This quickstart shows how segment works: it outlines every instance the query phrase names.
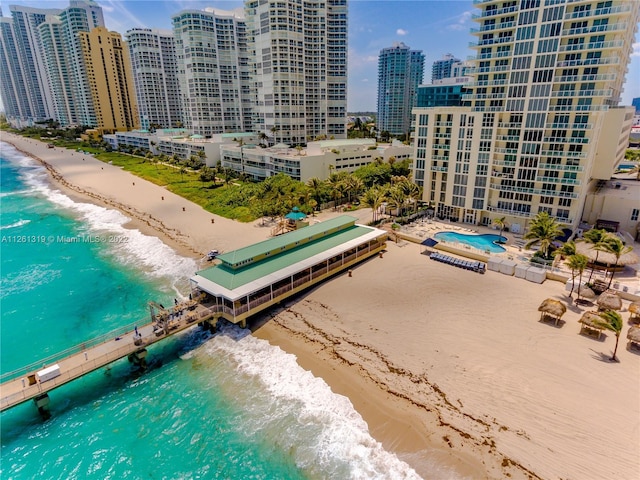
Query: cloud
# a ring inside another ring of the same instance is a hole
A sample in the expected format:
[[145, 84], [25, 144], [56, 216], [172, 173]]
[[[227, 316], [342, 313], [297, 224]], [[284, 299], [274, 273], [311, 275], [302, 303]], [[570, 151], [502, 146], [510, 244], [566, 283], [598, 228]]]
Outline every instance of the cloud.
[[640, 42], [637, 42], [632, 45], [632, 49], [631, 56], [634, 57], [640, 57]]
[[122, 33], [132, 28], [146, 26], [146, 22], [138, 18], [132, 11], [127, 8], [127, 3], [117, 0], [101, 0], [99, 3], [103, 10], [105, 18], [105, 21], [108, 25], [109, 30], [113, 30]]
[[460, 15], [456, 18], [456, 22], [447, 26], [448, 29], [457, 31], [466, 30], [469, 28], [467, 22], [471, 19], [472, 11], [465, 11]]
[[360, 81], [365, 82], [369, 82], [369, 79], [368, 78], [364, 78]]
[[400, 28], [396, 30], [396, 34], [400, 36], [403, 36], [408, 34], [408, 31]]

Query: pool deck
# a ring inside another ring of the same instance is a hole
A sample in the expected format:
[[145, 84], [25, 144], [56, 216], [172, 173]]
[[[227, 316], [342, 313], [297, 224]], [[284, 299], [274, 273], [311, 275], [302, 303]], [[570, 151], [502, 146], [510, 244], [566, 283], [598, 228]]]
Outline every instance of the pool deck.
[[[496, 228], [437, 220], [419, 220], [411, 224], [403, 226], [396, 232], [407, 240], [418, 243], [440, 232], [454, 232], [462, 234], [490, 234], [497, 235], [501, 232]], [[474, 258], [479, 254], [486, 256], [495, 256], [509, 259], [521, 263], [526, 263], [534, 252], [530, 250], [525, 250], [523, 246], [526, 242], [521, 235], [517, 235], [510, 232], [505, 232], [501, 234], [509, 240], [503, 246], [506, 251], [487, 255], [484, 251], [473, 248], [459, 248], [461, 244], [454, 242], [444, 242], [445, 245], [449, 245], [460, 250], [459, 257]], [[636, 295], [640, 295], [640, 279], [638, 278], [639, 266], [632, 266], [615, 275], [616, 282], [619, 286], [617, 290], [621, 290], [626, 286], [628, 291], [632, 292]], [[561, 277], [571, 278], [571, 273], [564, 263], [559, 263], [554, 267], [554, 271]], [[605, 280], [602, 272], [597, 271], [594, 278]], [[633, 245], [635, 251], [640, 251], [640, 245], [637, 241]], [[465, 255], [466, 252], [477, 254], [475, 255]]]

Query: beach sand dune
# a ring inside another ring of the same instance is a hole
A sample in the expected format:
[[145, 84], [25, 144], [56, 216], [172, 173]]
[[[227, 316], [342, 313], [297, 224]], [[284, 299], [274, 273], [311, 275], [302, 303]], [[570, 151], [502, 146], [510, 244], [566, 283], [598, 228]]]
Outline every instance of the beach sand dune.
[[[372, 435], [429, 479], [468, 478], [621, 479], [640, 479], [640, 352], [625, 349], [628, 312], [622, 312], [625, 323], [618, 352], [620, 363], [608, 362], [616, 338], [608, 331], [600, 341], [580, 334], [579, 318], [589, 307], [576, 307], [567, 297], [562, 283], [547, 281], [540, 285], [489, 271], [484, 276], [429, 260], [414, 243], [389, 244], [383, 258], [374, 257], [354, 268], [352, 277], [344, 274], [318, 286], [265, 315], [255, 334], [296, 355], [300, 364], [326, 380], [334, 391], [348, 396], [369, 425]], [[131, 226], [159, 237], [182, 253], [197, 257], [214, 248], [227, 251], [268, 238], [270, 227], [241, 223], [215, 216], [158, 186], [92, 158], [3, 132], [2, 138], [47, 163], [55, 180], [75, 196], [120, 209], [132, 219]], [[545, 298], [555, 298], [569, 304], [560, 326], [540, 322], [537, 308]], [[369, 209], [358, 212], [363, 222], [372, 216]], [[318, 219], [339, 214], [329, 211]]]

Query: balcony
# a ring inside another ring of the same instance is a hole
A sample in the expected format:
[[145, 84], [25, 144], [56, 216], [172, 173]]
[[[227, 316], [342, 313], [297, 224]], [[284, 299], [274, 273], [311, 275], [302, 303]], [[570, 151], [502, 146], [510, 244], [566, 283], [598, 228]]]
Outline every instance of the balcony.
[[565, 198], [578, 198], [578, 194], [573, 192], [564, 192], [560, 191], [531, 188], [518, 187], [512, 186], [502, 185], [496, 182], [491, 182], [489, 188], [493, 190], [514, 192], [519, 193], [523, 193], [537, 195], [549, 196]]
[[609, 105], [552, 105], [549, 107], [549, 111], [565, 111], [569, 112], [574, 111], [582, 112], [597, 111], [605, 111], [609, 110]]
[[556, 91], [552, 92], [551, 96], [554, 97], [608, 97], [614, 94], [612, 89], [604, 89], [602, 90], [583, 90], [575, 91], [577, 90], [563, 91]]
[[599, 42], [594, 42], [586, 44], [581, 44], [561, 45], [559, 49], [560, 52], [574, 51], [597, 50], [602, 50], [622, 47], [624, 44], [624, 40], [615, 40], [611, 41]]
[[580, 158], [586, 158], [586, 153], [584, 152], [557, 151], [552, 150], [543, 150], [540, 155], [542, 156], [555, 157], [559, 157]]
[[451, 133], [435, 133], [433, 134], [434, 138], [441, 138], [450, 139], [451, 137]]
[[477, 100], [498, 99], [505, 98], [507, 94], [501, 93], [499, 94], [465, 94], [461, 96], [462, 101], [463, 100]]
[[479, 14], [473, 14], [471, 17], [472, 19], [483, 18], [494, 16], [501, 15], [514, 12], [518, 10], [518, 6], [512, 6], [504, 8], [492, 10], [486, 10]]
[[582, 182], [576, 179], [561, 178], [555, 177], [550, 177], [538, 176], [536, 178], [536, 182], [549, 183], [565, 184], [572, 185], [578, 185]]
[[436, 127], [439, 126], [451, 127], [453, 124], [453, 122], [450, 122], [436, 121], [435, 124]]
[[507, 84], [507, 80], [495, 80], [491, 81], [480, 81], [472, 82], [464, 84], [465, 87], [482, 86], [498, 86], [505, 85]]
[[431, 160], [443, 161], [448, 162], [450, 158], [449, 156], [433, 155], [431, 156]]
[[538, 169], [553, 170], [566, 171], [577, 172], [581, 172], [585, 169], [581, 166], [570, 165], [558, 164], [554, 164], [542, 163], [538, 165]]
[[556, 63], [556, 67], [560, 68], [563, 67], [573, 67], [577, 66], [598, 65], [602, 65], [619, 64], [621, 60], [617, 57], [605, 57], [603, 58], [589, 58], [577, 60], [559, 61]]
[[514, 161], [510, 161], [504, 160], [506, 161], [494, 161], [493, 160], [492, 165], [498, 166], [509, 167], [514, 167], [516, 166], [516, 162]]
[[448, 167], [446, 166], [431, 166], [430, 169], [431, 171], [438, 172], [446, 172], [448, 171]]
[[470, 33], [475, 34], [482, 33], [490, 31], [503, 30], [501, 29], [513, 28], [516, 26], [516, 22], [505, 22], [501, 23], [488, 25], [484, 25], [477, 29], [475, 28], [470, 29]]
[[512, 43], [514, 39], [513, 35], [508, 37], [502, 37], [489, 39], [481, 40], [477, 42], [469, 42], [469, 48], [477, 48], [483, 46], [499, 44], [506, 43]]
[[553, 143], [576, 144], [588, 144], [590, 140], [589, 138], [585, 138], [563, 137], [544, 137], [544, 143]]
[[598, 74], [594, 75], [582, 75], [560, 76], [554, 77], [553, 80], [554, 83], [577, 83], [582, 82], [605, 81], [610, 81], [616, 79], [616, 74]]
[[632, 5], [619, 5], [617, 6], [608, 7], [591, 10], [583, 11], [579, 11], [569, 12], [565, 14], [564, 19], [567, 20], [581, 18], [588, 18], [593, 17], [627, 12], [631, 11]]
[[495, 153], [504, 154], [516, 154], [518, 153], [518, 149], [506, 148], [495, 148], [494, 151]]
[[472, 75], [470, 74], [486, 73], [505, 72], [511, 69], [509, 65], [499, 65], [499, 66], [471, 68], [467, 69], [467, 74]]
[[476, 60], [480, 60], [500, 58], [508, 57], [512, 55], [512, 53], [509, 49], [509, 51], [504, 51], [494, 52], [476, 55], [477, 56], [469, 56], [468, 55], [467, 60], [471, 61]]
[[498, 135], [496, 136], [496, 140], [501, 141], [520, 141], [520, 136], [499, 135]]
[[558, 123], [549, 123], [545, 125], [545, 129], [562, 129], [585, 130], [591, 130], [594, 126], [591, 124], [580, 124]]
[[562, 37], [578, 35], [583, 35], [604, 32], [609, 32], [626, 31], [628, 23], [616, 23], [618, 24], [597, 25], [585, 27], [578, 28], [568, 29], [562, 31]]
[[509, 123], [499, 122], [498, 124], [498, 128], [505, 128], [509, 129], [513, 128], [514, 129], [519, 129], [523, 127], [522, 123]]

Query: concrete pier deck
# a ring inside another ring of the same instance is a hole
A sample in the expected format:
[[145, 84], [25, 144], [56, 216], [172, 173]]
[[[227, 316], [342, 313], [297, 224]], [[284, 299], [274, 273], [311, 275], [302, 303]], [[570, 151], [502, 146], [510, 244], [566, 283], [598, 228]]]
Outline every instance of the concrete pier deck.
[[[123, 333], [118, 332], [116, 336], [88, 348], [79, 347], [70, 350], [74, 352], [50, 363], [33, 365], [29, 368], [5, 376], [10, 378], [0, 384], [0, 412], [6, 410], [31, 399], [35, 398], [119, 359], [143, 350], [148, 346], [160, 341], [204, 321], [212, 319], [215, 315], [212, 310], [201, 304], [196, 304], [193, 310], [184, 310], [183, 314], [168, 322], [166, 331], [156, 331], [159, 325], [157, 322], [151, 322], [137, 327], [139, 335], [138, 341], [134, 342], [135, 331], [132, 325], [130, 330]], [[59, 375], [46, 381], [38, 381], [37, 372], [57, 364], [59, 371]]]

